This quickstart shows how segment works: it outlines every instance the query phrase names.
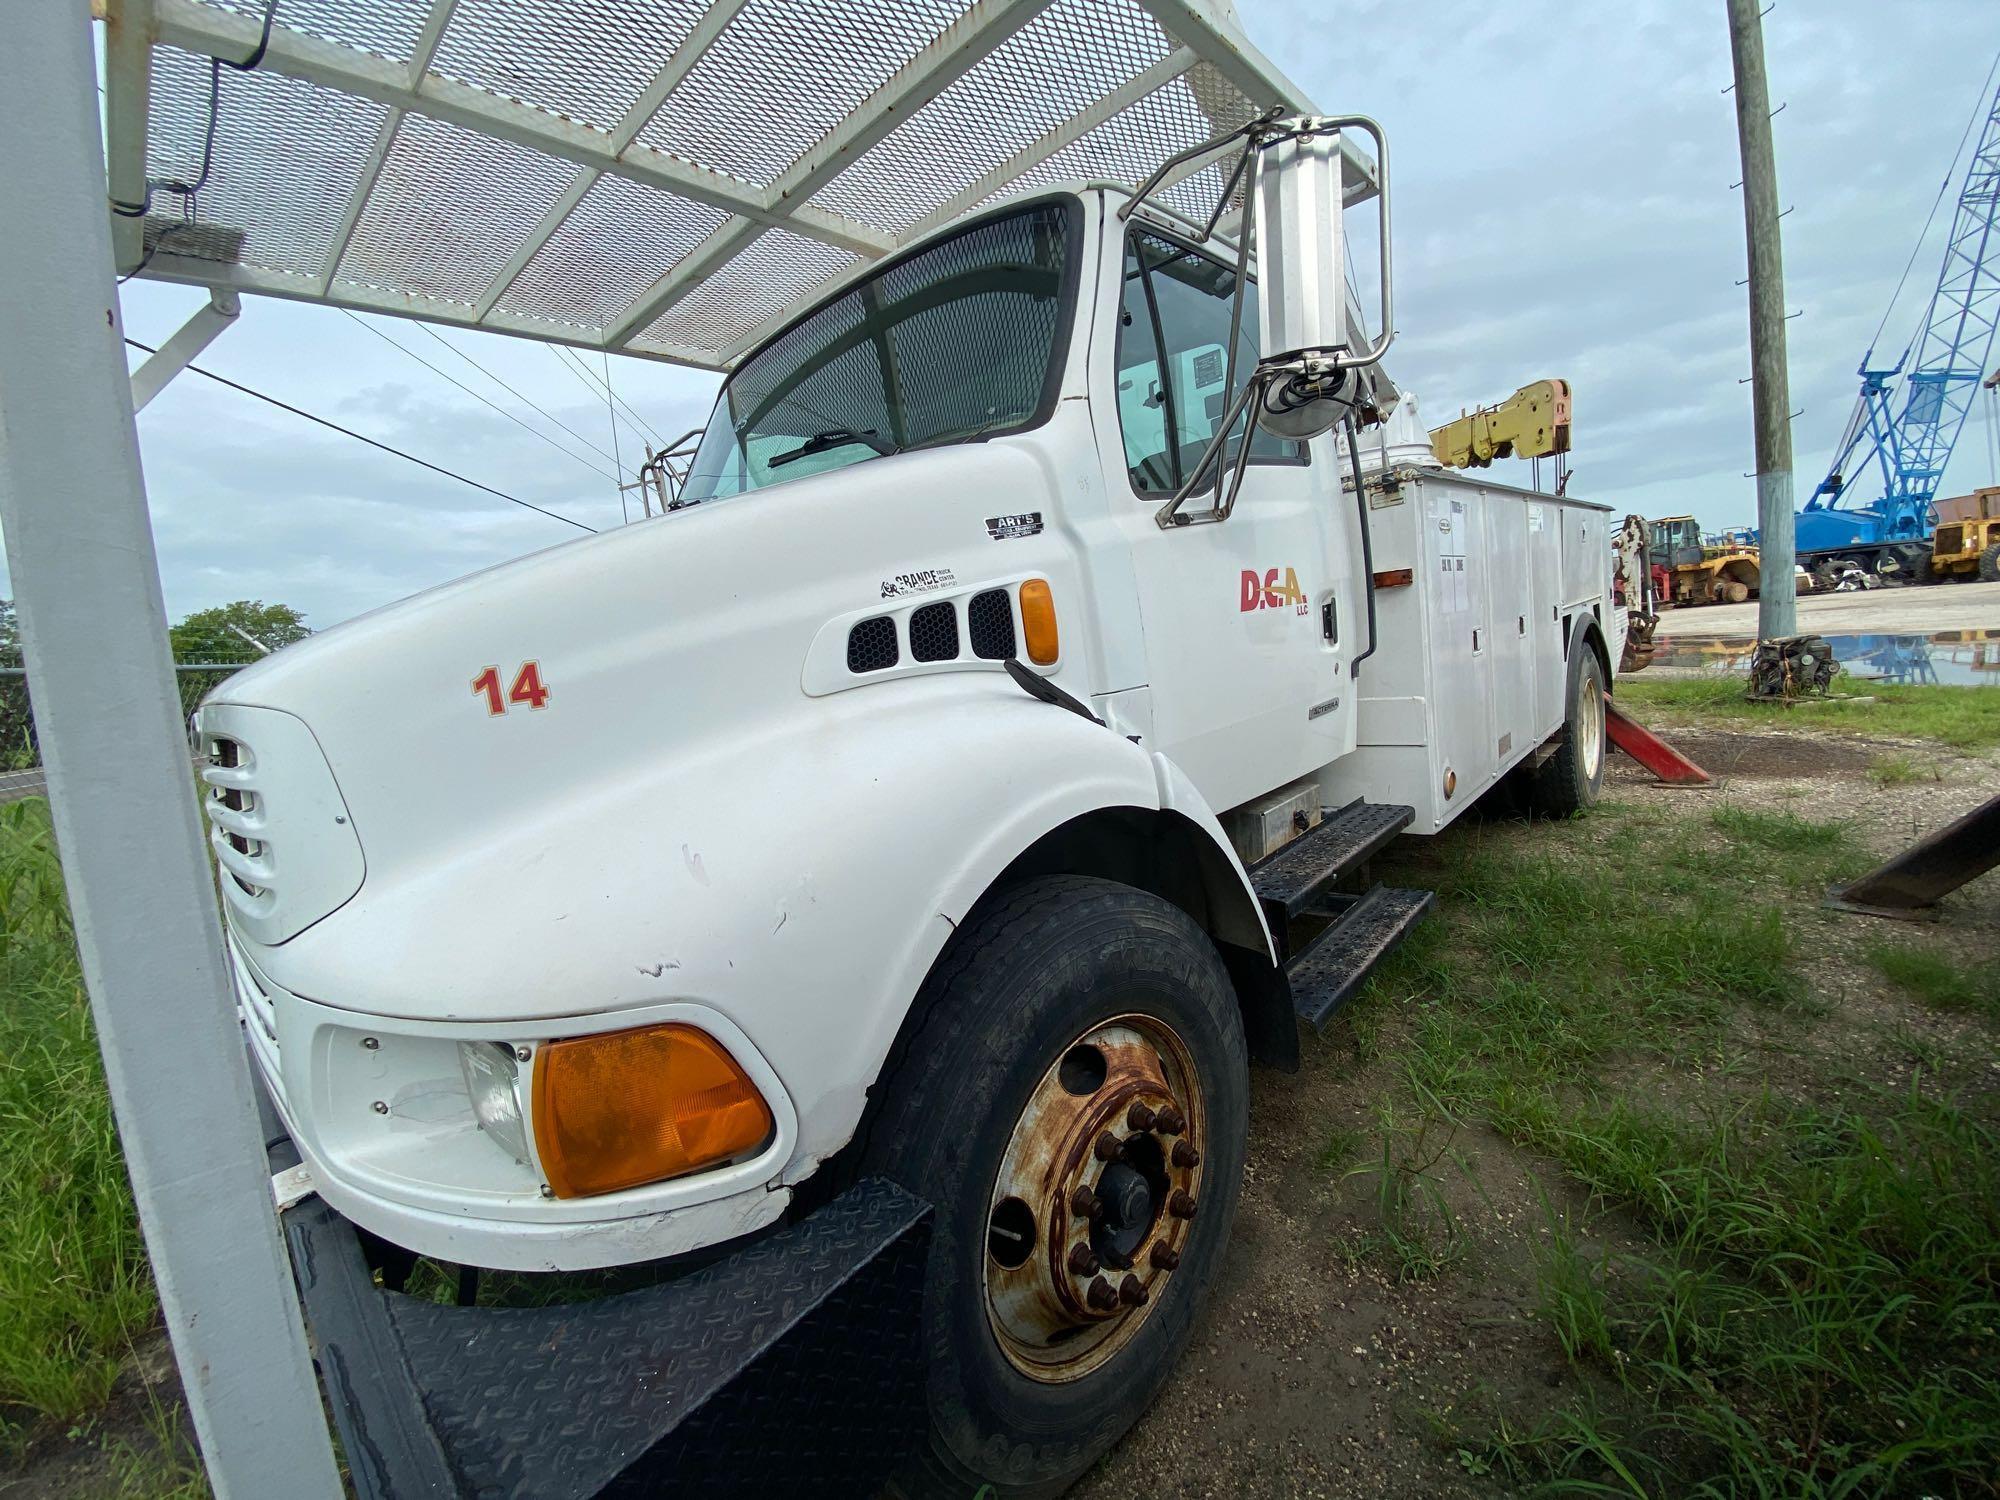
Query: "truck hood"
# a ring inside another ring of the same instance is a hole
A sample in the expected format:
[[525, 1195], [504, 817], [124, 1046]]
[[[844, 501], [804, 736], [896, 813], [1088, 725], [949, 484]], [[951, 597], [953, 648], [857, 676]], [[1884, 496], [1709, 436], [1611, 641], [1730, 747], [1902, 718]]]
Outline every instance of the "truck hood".
[[[388, 606], [286, 649], [227, 680], [208, 703], [272, 709], [302, 721], [318, 744], [363, 851], [368, 883], [475, 857], [499, 830], [550, 819], [580, 798], [781, 734], [812, 732], [814, 695], [847, 688], [844, 620], [905, 607], [914, 595], [956, 598], [1025, 573], [1067, 575], [1055, 535], [987, 525], [990, 519], [1046, 510], [1051, 481], [1035, 433], [1015, 438], [882, 458], [729, 500], [713, 501], [526, 557]], [[492, 668], [503, 696], [530, 663], [547, 695], [541, 704], [505, 701], [497, 714], [478, 679]], [[287, 859], [286, 808], [266, 808], [271, 858]]]

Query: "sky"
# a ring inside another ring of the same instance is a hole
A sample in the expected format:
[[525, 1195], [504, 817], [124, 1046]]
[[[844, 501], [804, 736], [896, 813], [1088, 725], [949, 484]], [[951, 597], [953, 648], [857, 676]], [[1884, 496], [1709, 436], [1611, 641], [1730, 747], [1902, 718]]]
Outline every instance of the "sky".
[[[1336, 7], [1236, 0], [1245, 30], [1324, 110], [1372, 114], [1389, 134], [1393, 171], [1397, 341], [1386, 363], [1432, 424], [1545, 376], [1568, 379], [1574, 396], [1573, 493], [1650, 516], [1692, 512], [1711, 528], [1754, 521], [1742, 212], [1727, 36], [1721, 0], [1631, 0], [1559, 7], [1519, 0], [1344, 0]], [[1784, 219], [1794, 437], [1801, 499], [1822, 475], [1854, 402], [1857, 366], [1909, 258], [2000, 44], [2000, 9], [1983, 0], [1780, 0], [1764, 19]], [[183, 374], [138, 419], [169, 617], [242, 597], [292, 604], [317, 628], [574, 534], [568, 527], [419, 469], [199, 378]], [[446, 330], [442, 336], [575, 432], [561, 431], [413, 324], [246, 296], [242, 316], [201, 358], [207, 367], [598, 528], [620, 521], [606, 402], [548, 348], [505, 336]], [[649, 361], [612, 357], [611, 383], [658, 436], [673, 437], [705, 419], [718, 378]], [[202, 291], [135, 280], [122, 293], [128, 335], [156, 345], [205, 299]], [[1881, 339], [1891, 357], [1909, 337], [1936, 277], [1955, 179]], [[1944, 493], [1992, 482], [1983, 398], [1958, 446]], [[496, 413], [386, 341], [384, 334], [519, 416]], [[614, 445], [628, 473], [641, 436], [621, 417]]]

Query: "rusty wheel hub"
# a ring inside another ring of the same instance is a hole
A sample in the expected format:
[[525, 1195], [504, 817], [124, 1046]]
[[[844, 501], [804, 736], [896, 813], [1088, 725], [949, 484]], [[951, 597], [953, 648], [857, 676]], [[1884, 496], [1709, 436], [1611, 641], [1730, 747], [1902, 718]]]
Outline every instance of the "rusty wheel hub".
[[984, 1285], [989, 1322], [1010, 1363], [1032, 1378], [1053, 1383], [1077, 1379], [1100, 1367], [1136, 1332], [1179, 1264], [1200, 1199], [1201, 1159], [1207, 1143], [1205, 1112], [1191, 1056], [1174, 1030], [1153, 1016], [1125, 1015], [1101, 1024], [1071, 1044], [1042, 1077], [1013, 1131], [991, 1199]]

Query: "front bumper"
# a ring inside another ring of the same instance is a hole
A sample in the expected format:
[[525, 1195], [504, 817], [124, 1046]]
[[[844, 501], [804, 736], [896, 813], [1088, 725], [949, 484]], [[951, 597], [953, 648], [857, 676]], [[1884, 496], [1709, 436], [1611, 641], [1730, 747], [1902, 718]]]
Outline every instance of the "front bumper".
[[[697, 1485], [706, 1496], [871, 1495], [921, 1435], [925, 1410], [920, 1336], [923, 1270], [930, 1234], [931, 1208], [888, 1182], [869, 1178], [807, 1217], [675, 1281], [598, 1300], [543, 1308], [454, 1307], [424, 1301], [377, 1286], [355, 1228], [318, 1197], [286, 1210], [283, 1223], [319, 1366], [360, 1500], [442, 1497], [446, 1500], [564, 1500], [672, 1492]], [[273, 1170], [290, 1160], [281, 1139]]]
[[[256, 1070], [321, 1193], [341, 1215], [394, 1244], [441, 1260], [499, 1270], [572, 1271], [636, 1263], [693, 1252], [764, 1229], [785, 1214], [792, 1192], [778, 1180], [797, 1149], [798, 1123], [788, 1091], [750, 1038], [720, 1011], [693, 1001], [666, 1001], [616, 1013], [477, 1025], [356, 1014], [298, 996], [261, 974], [233, 934], [229, 945], [241, 1017]], [[615, 1193], [572, 1199], [546, 1197], [538, 1169], [503, 1152], [479, 1130], [456, 1057], [460, 1040], [538, 1044], [561, 1036], [668, 1021], [694, 1025], [721, 1043], [747, 1072], [773, 1111], [774, 1129], [768, 1143], [752, 1156], [703, 1171]]]

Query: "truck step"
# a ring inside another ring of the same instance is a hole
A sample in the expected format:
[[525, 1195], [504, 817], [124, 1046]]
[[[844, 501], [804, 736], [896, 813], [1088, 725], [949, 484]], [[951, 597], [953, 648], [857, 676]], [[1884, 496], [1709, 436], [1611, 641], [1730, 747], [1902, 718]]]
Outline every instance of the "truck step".
[[1320, 1029], [1356, 993], [1376, 966], [1416, 925], [1434, 904], [1431, 891], [1392, 888], [1377, 885], [1358, 898], [1337, 898], [1345, 903], [1333, 921], [1289, 962], [1287, 969], [1297, 1015]]
[[1414, 818], [1414, 809], [1407, 805], [1375, 804], [1359, 799], [1327, 814], [1317, 826], [1249, 869], [1251, 883], [1274, 929], [1282, 929], [1332, 883], [1360, 865], [1394, 839]]

